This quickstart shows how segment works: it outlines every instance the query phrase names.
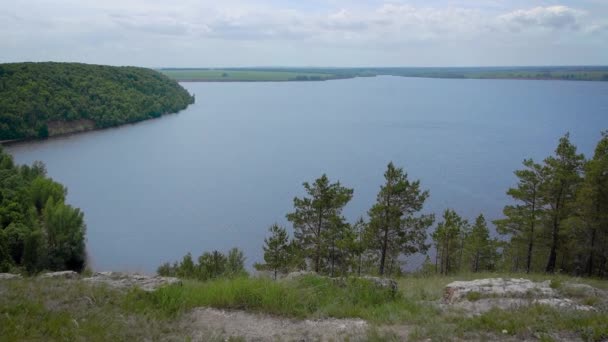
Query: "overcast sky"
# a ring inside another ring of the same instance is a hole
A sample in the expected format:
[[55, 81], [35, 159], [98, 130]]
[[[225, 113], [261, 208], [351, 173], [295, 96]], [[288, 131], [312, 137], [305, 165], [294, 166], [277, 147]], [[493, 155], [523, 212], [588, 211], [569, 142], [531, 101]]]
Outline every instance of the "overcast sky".
[[151, 67], [287, 66], [448, 66], [537, 65], [608, 65], [608, 0], [565, 0], [559, 1], [513, 0], [423, 0], [404, 1], [354, 0], [129, 0], [0, 0], [0, 62], [35, 61], [71, 61], [118, 65], [135, 65]]

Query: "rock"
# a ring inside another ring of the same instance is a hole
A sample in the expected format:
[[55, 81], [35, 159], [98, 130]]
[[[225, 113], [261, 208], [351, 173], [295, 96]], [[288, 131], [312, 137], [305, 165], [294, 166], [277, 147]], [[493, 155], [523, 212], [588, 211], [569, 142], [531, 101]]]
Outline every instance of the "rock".
[[76, 272], [72, 271], [61, 271], [57, 272], [51, 272], [40, 275], [40, 278], [45, 278], [64, 279], [77, 279], [80, 275]]
[[105, 284], [111, 287], [122, 289], [134, 287], [138, 287], [145, 291], [153, 291], [163, 286], [176, 284], [181, 285], [181, 280], [177, 278], [171, 277], [151, 276], [136, 274], [131, 274], [119, 272], [97, 272], [88, 278], [84, 278], [83, 281], [89, 282], [95, 284]]
[[605, 296], [605, 292], [592, 286], [586, 284], [576, 283], [564, 283], [561, 287], [560, 292], [564, 292], [567, 296], [584, 297], [601, 296]]
[[19, 274], [5, 273], [0, 273], [0, 280], [15, 279], [19, 279], [23, 277]]
[[456, 281], [449, 284], [445, 288], [443, 300], [446, 303], [452, 303], [464, 299], [471, 293], [477, 293], [483, 297], [495, 296], [512, 297], [520, 297], [533, 296], [540, 297], [554, 297], [558, 294], [554, 289], [550, 287], [550, 281], [536, 283], [526, 279], [519, 279], [491, 278], [483, 279], [468, 281]]
[[369, 281], [379, 288], [384, 289], [388, 289], [391, 293], [396, 294], [398, 290], [398, 285], [396, 281], [391, 279], [369, 276], [364, 276], [360, 279], [364, 279]]
[[535, 282], [525, 279], [514, 279], [491, 278], [469, 281], [455, 281], [446, 286], [443, 299], [444, 307], [449, 307], [461, 309], [470, 314], [480, 314], [495, 308], [506, 310], [535, 304], [546, 305], [556, 308], [585, 311], [595, 311], [594, 307], [577, 303], [571, 299], [560, 297], [560, 293], [550, 286], [550, 281]]

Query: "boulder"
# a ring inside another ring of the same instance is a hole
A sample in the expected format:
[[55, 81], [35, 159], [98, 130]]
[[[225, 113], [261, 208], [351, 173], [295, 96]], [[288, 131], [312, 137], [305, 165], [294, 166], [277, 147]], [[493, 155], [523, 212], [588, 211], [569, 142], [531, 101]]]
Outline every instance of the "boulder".
[[76, 279], [80, 276], [77, 272], [71, 271], [61, 271], [57, 272], [50, 272], [40, 275], [40, 278], [44, 278], [63, 279]]
[[495, 308], [507, 310], [519, 307], [538, 304], [550, 306], [555, 308], [584, 311], [595, 311], [594, 307], [578, 303], [568, 298], [561, 297], [559, 292], [550, 286], [550, 281], [536, 282], [526, 279], [489, 278], [469, 281], [455, 281], [446, 286], [443, 299], [443, 306], [461, 309], [470, 314], [480, 314]]
[[524, 297], [528, 296], [545, 297], [554, 297], [558, 294], [550, 285], [550, 281], [546, 281], [537, 283], [527, 279], [518, 279], [512, 278], [508, 279], [502, 278], [488, 278], [469, 281], [454, 281], [446, 286], [443, 299], [444, 303], [452, 303], [466, 298], [473, 293], [483, 297], [499, 296], [506, 297]]
[[113, 288], [124, 289], [133, 287], [137, 287], [145, 291], [151, 292], [163, 286], [177, 284], [181, 284], [181, 280], [177, 278], [173, 277], [150, 276], [138, 274], [133, 274], [118, 272], [95, 272], [92, 277], [85, 278], [82, 280], [94, 284], [104, 284]]
[[0, 280], [14, 279], [18, 279], [23, 277], [19, 274], [5, 273], [0, 273]]

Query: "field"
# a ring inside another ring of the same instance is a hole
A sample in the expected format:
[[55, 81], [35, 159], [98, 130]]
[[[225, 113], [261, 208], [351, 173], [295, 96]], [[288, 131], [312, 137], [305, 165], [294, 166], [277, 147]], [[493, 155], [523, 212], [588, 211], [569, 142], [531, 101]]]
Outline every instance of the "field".
[[456, 67], [422, 68], [403, 67], [387, 68], [249, 68], [205, 69], [160, 69], [160, 71], [170, 77], [179, 81], [207, 81], [211, 82], [234, 81], [316, 81], [360, 77], [369, 77], [387, 75], [391, 76], [437, 78], [478, 79], [513, 79], [556, 80], [585, 81], [608, 81], [608, 67], [604, 66], [593, 67], [589, 66], [571, 67]]
[[[150, 293], [139, 290], [120, 291], [104, 287], [93, 287], [77, 280], [22, 279], [0, 281], [0, 336], [7, 340], [183, 340], [195, 336], [204, 336], [208, 340], [245, 340], [248, 336], [234, 336], [193, 319], [191, 314], [195, 308], [202, 307], [236, 310], [257, 316], [296, 319], [361, 318], [370, 323], [364, 340], [428, 340], [439, 341], [460, 339], [465, 340], [574, 340], [601, 341], [608, 337], [608, 313], [597, 298], [580, 298], [598, 307], [597, 311], [583, 312], [561, 310], [539, 305], [510, 310], [495, 309], [478, 316], [468, 316], [457, 310], [444, 310], [439, 305], [445, 285], [452, 281], [497, 276], [522, 277], [526, 275], [477, 274], [445, 277], [435, 276], [411, 276], [399, 279], [399, 292], [395, 295], [386, 290], [379, 290], [354, 279], [348, 279], [338, 283], [324, 278], [308, 276], [289, 281], [274, 281], [264, 278], [219, 279], [205, 282], [185, 281], [182, 286], [173, 285]], [[550, 280], [557, 285], [567, 282], [584, 282], [601, 289], [608, 288], [607, 282], [560, 276], [533, 275], [527, 277], [536, 280]]]
[[173, 79], [181, 81], [200, 81], [219, 82], [242, 81], [249, 81], [253, 82], [266, 81], [276, 82], [285, 81], [320, 81], [339, 78], [336, 74], [322, 73], [300, 72], [296, 70], [290, 71], [254, 70], [220, 69], [162, 69], [161, 72]]

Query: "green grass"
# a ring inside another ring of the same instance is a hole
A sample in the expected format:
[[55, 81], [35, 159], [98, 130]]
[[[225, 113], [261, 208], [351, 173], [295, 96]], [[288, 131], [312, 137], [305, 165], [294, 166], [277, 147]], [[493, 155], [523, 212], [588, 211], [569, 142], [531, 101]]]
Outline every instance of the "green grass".
[[[515, 338], [544, 340], [581, 338], [587, 341], [598, 341], [608, 338], [608, 313], [606, 308], [599, 305], [604, 299], [573, 293], [573, 300], [598, 306], [595, 312], [563, 311], [540, 305], [507, 311], [495, 309], [478, 316], [469, 316], [455, 309], [442, 309], [439, 304], [446, 284], [455, 280], [495, 277], [529, 278], [538, 281], [550, 280], [560, 292], [566, 282], [583, 282], [604, 289], [608, 287], [606, 280], [581, 279], [562, 276], [484, 273], [447, 276], [410, 276], [399, 279], [399, 292], [395, 295], [386, 290], [379, 290], [368, 282], [355, 279], [337, 280], [308, 276], [289, 281], [274, 281], [263, 278], [218, 279], [205, 282], [187, 280], [180, 286], [169, 286], [150, 293], [139, 290], [119, 291], [103, 287], [94, 287], [79, 281], [27, 279], [0, 282], [0, 340], [28, 340], [185, 340], [189, 331], [179, 324], [195, 307], [208, 307], [243, 310], [293, 318], [357, 317], [368, 321], [373, 325], [366, 338], [371, 341], [411, 339], [440, 341], [457, 339], [496, 340], [503, 336]], [[226, 337], [208, 332], [209, 339], [221, 340]]]

